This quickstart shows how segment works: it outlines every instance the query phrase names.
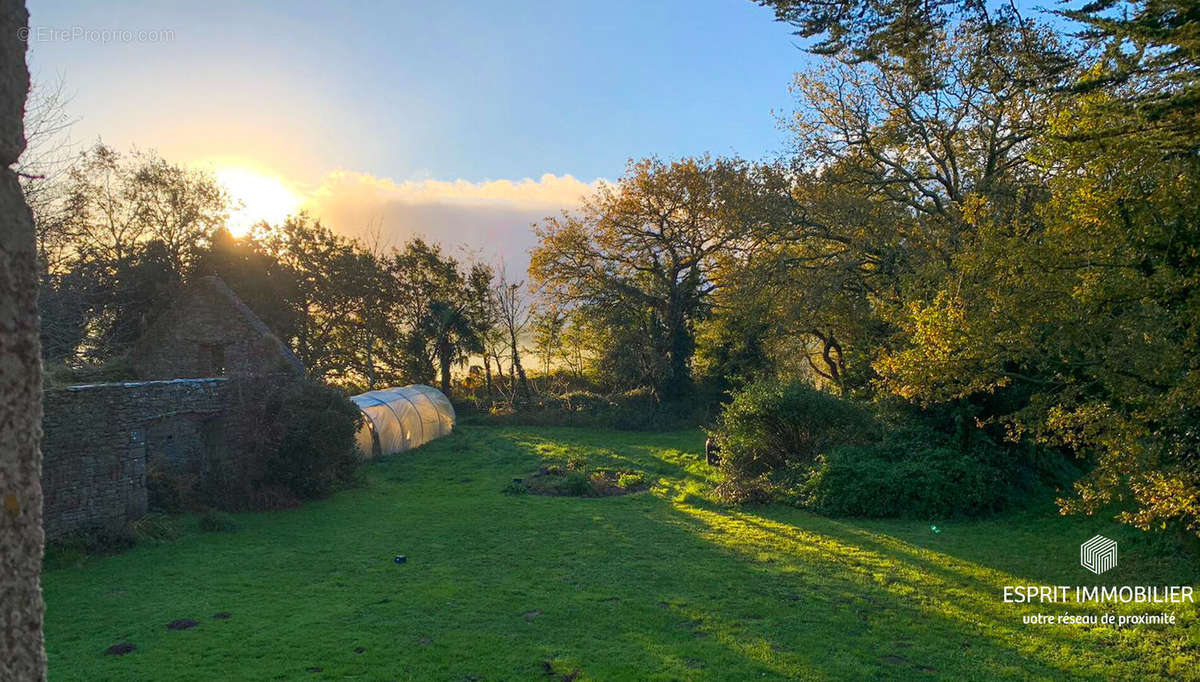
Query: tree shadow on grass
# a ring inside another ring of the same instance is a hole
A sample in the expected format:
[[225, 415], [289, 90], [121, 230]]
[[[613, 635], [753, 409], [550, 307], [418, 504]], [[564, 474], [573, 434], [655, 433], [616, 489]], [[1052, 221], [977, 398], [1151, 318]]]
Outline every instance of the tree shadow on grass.
[[[835, 607], [866, 609], [863, 620], [869, 620], [872, 612], [882, 612], [902, 623], [917, 637], [928, 629], [961, 643], [984, 662], [998, 653], [1011, 664], [1014, 655], [1032, 672], [1108, 677], [1114, 674], [1170, 678], [1172, 656], [1195, 657], [1196, 649], [1179, 630], [1153, 629], [1119, 631], [1109, 628], [1085, 629], [1068, 626], [1025, 626], [1021, 620], [1022, 614], [1044, 612], [1055, 614], [1065, 611], [1099, 613], [1114, 609], [1098, 606], [1080, 608], [1076, 605], [1015, 605], [1002, 603], [1002, 586], [1030, 582], [998, 570], [915, 547], [884, 535], [867, 532], [848, 524], [813, 518], [810, 527], [784, 523], [751, 512], [675, 502], [675, 511], [694, 521], [694, 533], [738, 554], [789, 567], [795, 576], [808, 581], [827, 594], [841, 594], [833, 600]], [[1146, 611], [1144, 607], [1131, 606], [1117, 610], [1130, 613]], [[971, 672], [994, 674], [990, 668]]]
[[[662, 526], [656, 532], [664, 545], [679, 547], [680, 539], [661, 536], [666, 528], [683, 529], [718, 552], [701, 550], [696, 569], [678, 572], [679, 587], [714, 580], [712, 566], [735, 562], [734, 579], [745, 583], [732, 586], [729, 598], [769, 595], [810, 605], [800, 620], [805, 638], [828, 642], [829, 650], [845, 666], [848, 653], [868, 666], [880, 660], [872, 675], [946, 671], [989, 677], [1094, 677], [1168, 675], [1167, 654], [1194, 656], [1195, 649], [1167, 631], [1141, 632], [1023, 625], [1021, 616], [1039, 609], [1002, 603], [1003, 585], [1036, 582], [983, 563], [916, 546], [883, 533], [841, 522], [767, 508], [751, 511], [725, 508], [697, 495], [679, 494], [671, 501], [670, 490], [655, 503], [649, 516]], [[728, 645], [774, 672], [798, 668], [819, 678], [830, 657], [811, 654], [791, 659], [793, 667], [773, 665], [789, 642], [764, 636], [749, 637], [733, 628]], [[662, 445], [606, 444], [607, 454], [634, 462], [655, 459], [672, 478], [675, 490], [709, 479], [677, 454], [664, 458]], [[517, 441], [521, 446], [567, 440], [584, 449], [598, 447], [591, 438], [572, 440], [570, 432], [531, 437], [526, 433]], [[899, 649], [919, 649], [927, 660], [921, 664], [903, 651], [879, 653], [873, 650], [890, 637]]]

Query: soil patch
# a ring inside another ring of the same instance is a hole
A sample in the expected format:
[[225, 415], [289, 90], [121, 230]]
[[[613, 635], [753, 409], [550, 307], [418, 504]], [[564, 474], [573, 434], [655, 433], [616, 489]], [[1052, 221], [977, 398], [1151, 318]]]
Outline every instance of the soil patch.
[[603, 497], [618, 496], [647, 490], [650, 486], [644, 474], [638, 471], [613, 469], [580, 470], [555, 466], [546, 466], [527, 476], [514, 479], [505, 492], [522, 493], [550, 496], [585, 497]]

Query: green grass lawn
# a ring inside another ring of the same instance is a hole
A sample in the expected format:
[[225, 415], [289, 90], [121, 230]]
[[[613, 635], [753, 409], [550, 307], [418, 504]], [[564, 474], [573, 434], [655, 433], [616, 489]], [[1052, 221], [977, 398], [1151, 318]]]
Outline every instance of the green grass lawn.
[[[708, 679], [1118, 679], [1195, 676], [1200, 654], [1200, 627], [1195, 606], [1124, 606], [1119, 612], [1174, 611], [1184, 624], [1175, 627], [1095, 628], [1022, 624], [1022, 614], [1108, 610], [1001, 603], [1005, 584], [1197, 584], [1200, 569], [1183, 558], [1160, 558], [1153, 543], [1107, 521], [1022, 513], [981, 521], [930, 522], [828, 520], [786, 507], [727, 508], [710, 500], [711, 472], [699, 461], [704, 437], [698, 432], [640, 434], [564, 429], [466, 427], [417, 451], [366, 465], [364, 486], [290, 511], [238, 515], [235, 533], [200, 533], [193, 518], [180, 519], [190, 530], [177, 541], [141, 544], [131, 551], [44, 573], [47, 645], [51, 680], [324, 679], [504, 680], [557, 679], [579, 670], [579, 680]], [[550, 460], [585, 457], [589, 465], [644, 470], [656, 482], [649, 492], [593, 499], [501, 494], [506, 484]], [[1098, 532], [1120, 541], [1120, 565], [1098, 579], [1078, 566], [1078, 545]], [[138, 648], [124, 657], [104, 655], [105, 648], [125, 640]], [[165, 624], [184, 617], [200, 621], [192, 630], [169, 631]]]

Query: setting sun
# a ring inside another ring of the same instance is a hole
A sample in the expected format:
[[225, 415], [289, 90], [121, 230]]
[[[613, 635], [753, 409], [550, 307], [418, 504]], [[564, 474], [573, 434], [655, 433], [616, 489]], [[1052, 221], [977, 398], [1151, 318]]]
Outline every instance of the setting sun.
[[304, 200], [282, 181], [276, 177], [243, 167], [227, 167], [216, 170], [214, 175], [230, 195], [233, 206], [228, 225], [230, 230], [236, 235], [242, 235], [253, 225], [261, 221], [278, 223], [296, 211]]

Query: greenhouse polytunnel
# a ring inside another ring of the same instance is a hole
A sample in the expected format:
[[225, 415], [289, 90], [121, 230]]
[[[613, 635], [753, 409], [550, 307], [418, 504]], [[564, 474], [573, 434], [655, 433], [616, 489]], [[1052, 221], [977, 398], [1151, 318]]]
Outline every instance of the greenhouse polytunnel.
[[430, 386], [416, 384], [371, 391], [350, 397], [366, 417], [357, 435], [358, 447], [368, 457], [376, 457], [410, 450], [452, 431], [456, 416], [453, 406], [444, 393]]

